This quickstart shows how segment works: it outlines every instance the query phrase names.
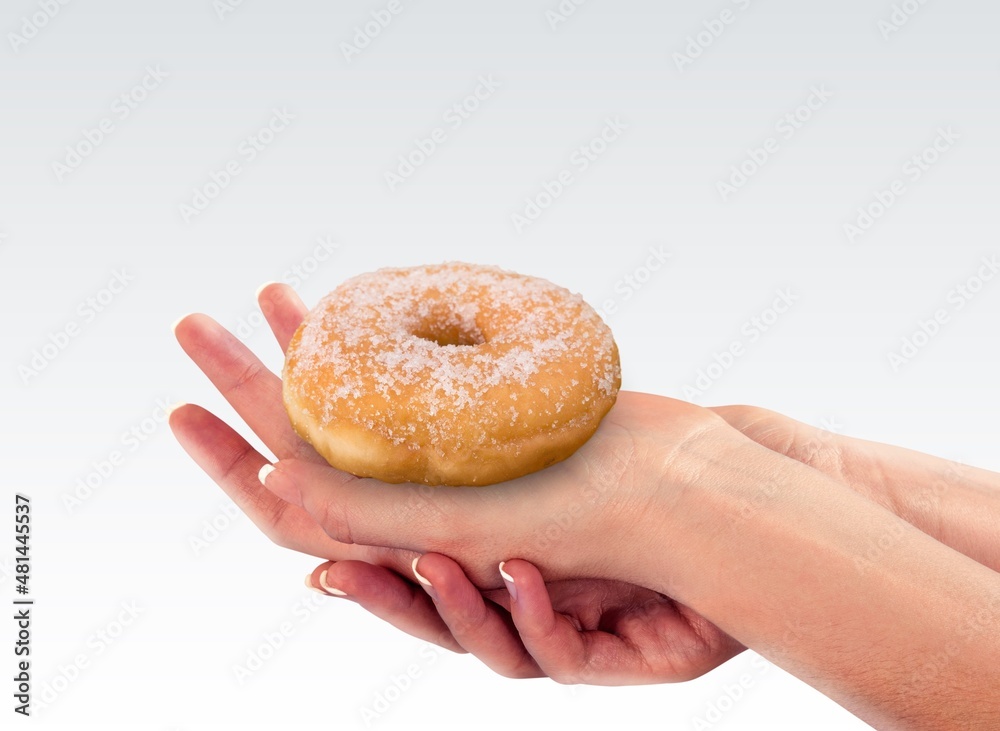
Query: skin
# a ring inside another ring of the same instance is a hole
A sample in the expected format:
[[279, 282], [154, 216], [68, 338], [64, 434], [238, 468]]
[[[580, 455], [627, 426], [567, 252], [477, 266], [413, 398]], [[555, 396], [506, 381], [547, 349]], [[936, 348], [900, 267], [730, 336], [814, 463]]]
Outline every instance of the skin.
[[[329, 569], [330, 579], [353, 600], [404, 631], [458, 652], [480, 651], [487, 665], [509, 677], [535, 677], [546, 675], [518, 639], [508, 614], [504, 618], [492, 611], [510, 603], [503, 588], [475, 596], [486, 603], [473, 610], [439, 613], [419, 583], [401, 578], [413, 576], [411, 566], [419, 552], [348, 544], [331, 539], [307, 512], [274, 496], [262, 487], [257, 477], [261, 467], [269, 462], [238, 433], [208, 411], [194, 405], [184, 405], [171, 412], [170, 427], [183, 448], [273, 542], [287, 548], [337, 562], [321, 566], [313, 573], [311, 586], [318, 587], [320, 574]], [[721, 664], [745, 648], [695, 613], [656, 592], [619, 582], [584, 579], [549, 584], [554, 604], [562, 611], [580, 611], [586, 621], [607, 626], [609, 617], [635, 613], [660, 622], [664, 630], [659, 636], [672, 638], [658, 658], [647, 650], [634, 652], [634, 672], [617, 680], [594, 675], [592, 682], [660, 682], [693, 678]], [[183, 349], [275, 456], [322, 465], [326, 462], [292, 431], [281, 402], [280, 381], [235, 337], [208, 316], [197, 314], [185, 317], [175, 325], [175, 334]], [[283, 352], [307, 310], [292, 288], [274, 283], [259, 292], [259, 303]], [[445, 599], [455, 596], [448, 587], [471, 587], [455, 562], [432, 562], [428, 570], [441, 584]], [[636, 623], [620, 622], [615, 636], [630, 641]], [[469, 598], [467, 590], [456, 595]]]
[[[171, 414], [171, 426], [183, 446], [276, 543], [334, 561], [315, 570], [309, 584], [338, 590], [412, 634], [476, 654], [497, 671], [514, 676], [546, 674], [564, 682], [617, 683], [658, 682], [695, 677], [750, 645], [872, 723], [913, 728], [960, 728], [999, 712], [995, 695], [1000, 586], [996, 569], [997, 476], [971, 468], [947, 471], [945, 462], [903, 450], [819, 433], [770, 412], [735, 406], [712, 410], [654, 396], [624, 393], [596, 435], [572, 459], [541, 472], [494, 488], [420, 491], [413, 486], [382, 485], [334, 471], [293, 436], [280, 403], [280, 383], [240, 343], [206, 316], [186, 317], [177, 327], [178, 341], [279, 459], [263, 490], [255, 475], [268, 462], [222, 422], [198, 407], [184, 406]], [[286, 286], [271, 285], [260, 292], [261, 307], [283, 349], [306, 309]], [[517, 556], [504, 564], [517, 598], [502, 587], [497, 561]], [[406, 580], [412, 559], [426, 553], [418, 562], [422, 589]], [[558, 515], [571, 515], [550, 541], [543, 540]]]

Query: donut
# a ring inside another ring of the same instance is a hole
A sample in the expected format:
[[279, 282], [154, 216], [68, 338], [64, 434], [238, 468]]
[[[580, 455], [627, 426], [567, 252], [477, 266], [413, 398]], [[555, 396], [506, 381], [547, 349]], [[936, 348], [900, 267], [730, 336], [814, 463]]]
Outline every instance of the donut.
[[457, 262], [417, 267], [383, 269], [349, 279], [325, 296], [303, 321], [288, 345], [282, 375], [283, 402], [294, 430], [335, 468], [386, 482], [457, 486], [481, 486], [513, 479], [566, 459], [590, 438], [615, 401], [622, 381], [618, 351], [610, 329], [582, 297], [542, 279], [491, 267]]

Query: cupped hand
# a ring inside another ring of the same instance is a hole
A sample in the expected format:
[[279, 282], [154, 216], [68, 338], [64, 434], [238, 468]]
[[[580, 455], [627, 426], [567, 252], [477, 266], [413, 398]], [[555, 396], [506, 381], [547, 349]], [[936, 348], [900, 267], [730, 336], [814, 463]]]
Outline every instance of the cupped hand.
[[404, 631], [447, 647], [456, 643], [500, 675], [513, 678], [549, 677], [558, 682], [600, 685], [627, 685], [682, 681], [702, 675], [746, 648], [695, 612], [654, 591], [626, 583], [601, 580], [574, 580], [545, 582], [537, 568], [523, 560], [506, 561], [502, 569], [516, 589], [480, 591], [451, 559], [439, 554], [427, 554], [414, 561], [413, 572], [417, 585], [386, 569], [355, 561], [322, 564], [305, 579], [311, 588], [352, 600]]
[[[744, 647], [692, 610], [657, 592], [621, 582], [584, 579], [543, 583], [536, 569], [525, 561], [506, 561], [504, 569], [515, 581], [519, 600], [513, 603], [506, 589], [478, 591], [455, 562], [434, 553], [419, 558], [420, 575], [432, 585], [414, 583], [391, 571], [358, 562], [324, 563], [306, 578], [309, 587], [348, 598], [389, 623], [413, 635], [447, 647], [460, 646], [502, 676], [518, 678], [548, 676], [560, 682], [605, 685], [668, 682], [696, 677], [740, 653]], [[891, 507], [891, 503], [858, 462], [852, 441], [761, 407], [735, 405], [710, 408], [734, 428], [762, 446], [813, 467], [879, 503]]]
[[430, 487], [411, 484], [388, 484], [369, 478], [360, 478], [313, 460], [285, 457], [259, 474], [267, 489], [279, 498], [305, 510], [332, 539], [348, 544], [391, 546], [423, 553], [434, 552], [452, 556], [476, 585], [483, 589], [500, 588], [498, 561], [521, 557], [537, 565], [548, 579], [601, 578], [664, 588], [664, 583], [651, 584], [647, 556], [661, 546], [660, 536], [668, 535], [684, 511], [675, 510], [689, 491], [699, 491], [699, 498], [716, 489], [714, 473], [720, 463], [730, 472], [734, 463], [761, 474], [767, 465], [749, 465], [760, 453], [746, 453], [747, 445], [771, 456], [706, 409], [673, 399], [624, 391], [593, 437], [571, 457], [544, 470], [500, 484], [477, 488]]
[[[476, 641], [471, 627], [465, 626], [457, 640], [445, 618], [455, 619], [455, 612], [440, 614], [417, 584], [408, 579], [412, 561], [420, 554], [411, 550], [343, 543], [331, 537], [304, 508], [281, 499], [262, 487], [257, 474], [270, 461], [223, 421], [199, 406], [185, 405], [171, 413], [170, 426], [184, 449], [274, 543], [284, 547], [332, 561], [343, 581], [357, 588], [350, 597], [406, 632], [460, 652], [465, 643], [477, 650], [489, 645]], [[175, 325], [176, 337], [184, 350], [267, 447], [279, 459], [321, 466], [326, 462], [292, 430], [282, 404], [280, 377], [269, 371], [245, 345], [206, 315], [189, 315]], [[616, 607], [620, 617], [638, 596], [659, 594], [623, 583], [589, 579], [554, 583], [553, 594], [560, 610], [568, 606], [563, 601], [571, 597], [573, 611], [585, 612], [586, 601], [600, 596], [604, 607]], [[259, 304], [283, 352], [308, 309], [289, 286], [273, 283], [258, 291]], [[469, 590], [459, 595], [466, 600], [496, 607], [490, 600], [506, 601], [506, 590], [488, 592], [484, 600], [455, 565], [453, 574], [444, 573], [442, 581], [454, 575], [454, 586]], [[525, 651], [508, 618], [506, 650], [526, 659], [534, 676], [541, 672]], [[603, 467], [606, 483], [589, 497], [603, 494], [625, 467], [624, 463]], [[551, 530], [565, 525], [566, 515], [558, 518], [539, 539], [551, 543]], [[510, 665], [499, 645], [494, 645], [493, 664]], [[571, 513], [582, 509], [582, 503], [569, 505]], [[688, 614], [695, 626], [702, 627], [694, 613]], [[673, 605], [661, 597], [665, 610]]]
[[[525, 620], [546, 615], [514, 611], [523, 621], [516, 627], [505, 609], [510, 604], [504, 589], [479, 593], [456, 564], [440, 569], [431, 557], [421, 559], [443, 584], [436, 604], [407, 576], [415, 551], [349, 544], [332, 539], [309, 512], [264, 490], [257, 479], [258, 470], [269, 461], [222, 421], [201, 408], [187, 405], [173, 413], [170, 425], [185, 448], [274, 543], [337, 562], [330, 570], [343, 584], [354, 588], [348, 596], [405, 631], [457, 651], [469, 649], [501, 673], [515, 675], [553, 674], [560, 679], [574, 678], [596, 683], [645, 682], [693, 677], [735, 654], [741, 647], [697, 614], [661, 595], [626, 583], [590, 579], [550, 582], [552, 614], [563, 618], [554, 627], [570, 626], [601, 635], [581, 634], [584, 652], [577, 642], [565, 647], [554, 638], [573, 638], [568, 632], [554, 633], [548, 646], [533, 639]], [[180, 344], [278, 459], [325, 466], [325, 462], [291, 430], [281, 402], [280, 383], [245, 346], [211, 319], [200, 315], [185, 318], [175, 327]], [[735, 406], [714, 408], [717, 415], [756, 442], [839, 478], [845, 478], [841, 440], [761, 408]], [[533, 537], [543, 546], [555, 545], [587, 506], [622, 478], [635, 478], [628, 468], [638, 462], [635, 441], [617, 459], [587, 462], [585, 473], [605, 478], [594, 490], [580, 491], [583, 501], [572, 501]], [[289, 287], [272, 284], [259, 292], [260, 305], [283, 351], [307, 309]], [[533, 585], [530, 574], [521, 596], [539, 606], [546, 586]], [[640, 638], [635, 629], [658, 628]], [[515, 576], [520, 562], [507, 563]], [[530, 632], [524, 636], [516, 634], [522, 625]]]
[[[767, 460], [762, 455], [782, 459], [743, 436], [712, 411], [686, 402], [623, 390], [595, 433], [574, 455], [544, 470], [505, 483], [479, 488], [430, 487], [412, 484], [389, 484], [370, 478], [362, 478], [331, 467], [310, 453], [307, 458], [280, 455], [276, 465], [263, 465], [259, 478], [274, 496], [305, 511], [336, 543], [392, 547], [409, 551], [446, 553], [456, 559], [470, 578], [482, 589], [498, 588], [497, 560], [518, 557], [534, 562], [548, 579], [599, 578], [639, 583], [651, 578], [643, 572], [650, 567], [642, 559], [660, 543], [649, 540], [654, 534], [683, 524], [672, 510], [686, 492], [716, 485], [704, 474], [722, 464], [729, 469], [734, 451], [738, 461]], [[766, 465], [757, 464], [757, 473], [766, 472]], [[279, 402], [272, 411], [283, 410]]]
[[[414, 555], [436, 548], [464, 558], [469, 575], [483, 588], [500, 588], [497, 561], [527, 551], [526, 558], [541, 559], [543, 554], [571, 557], [574, 546], [587, 545], [575, 558], [548, 566], [562, 579], [616, 573], [601, 570], [598, 549], [613, 556], [650, 502], [669, 500], [672, 490], [659, 475], [664, 465], [677, 463], [676, 474], [696, 460], [673, 459], [707, 431], [738, 433], [706, 409], [669, 399], [624, 392], [594, 437], [570, 458], [539, 473], [488, 488], [432, 488], [414, 485], [391, 485], [350, 475], [330, 467], [291, 427], [282, 403], [280, 377], [269, 371], [245, 345], [206, 315], [189, 315], [174, 326], [181, 346], [279, 461], [267, 482], [271, 490], [263, 490], [256, 476], [269, 461], [233, 429], [200, 407], [187, 405], [173, 411], [169, 424], [183, 447], [275, 543], [331, 560], [364, 560], [405, 572]], [[260, 306], [283, 350], [307, 311], [292, 289], [274, 283], [259, 292]], [[595, 541], [598, 533], [611, 530], [611, 535]]]

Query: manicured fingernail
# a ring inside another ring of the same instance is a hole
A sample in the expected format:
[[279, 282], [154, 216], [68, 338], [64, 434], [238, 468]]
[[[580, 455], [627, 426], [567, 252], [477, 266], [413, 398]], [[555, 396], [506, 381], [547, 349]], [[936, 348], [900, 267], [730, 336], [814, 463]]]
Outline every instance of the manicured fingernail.
[[256, 299], [259, 299], [261, 294], [264, 289], [272, 284], [276, 284], [277, 282], [273, 281], [268, 281], [259, 286], [256, 291], [255, 296]]
[[320, 575], [319, 580], [321, 586], [325, 592], [333, 596], [342, 597], [347, 595], [346, 592], [331, 586], [327, 582], [327, 577], [328, 573], [325, 569]]
[[325, 592], [315, 587], [312, 582], [312, 573], [310, 573], [305, 576], [305, 586], [309, 589], [315, 592], [325, 596], [326, 594]]
[[186, 402], [178, 402], [167, 408], [166, 412], [168, 420], [173, 412], [182, 406], [186, 405]]
[[411, 566], [414, 575], [418, 581], [424, 588], [427, 593], [434, 599], [436, 600], [438, 596], [436, 590], [428, 579], [419, 573], [417, 568], [417, 564], [421, 557], [419, 556], [413, 559]]
[[501, 562], [499, 565], [499, 572], [504, 581], [506, 587], [513, 601], [517, 601], [517, 589], [513, 577], [504, 570], [505, 562]]
[[302, 506], [302, 497], [300, 489], [294, 479], [290, 479], [287, 470], [277, 477], [271, 476], [276, 470], [276, 464], [265, 463], [258, 472], [258, 481], [275, 496], [286, 502], [296, 505]]

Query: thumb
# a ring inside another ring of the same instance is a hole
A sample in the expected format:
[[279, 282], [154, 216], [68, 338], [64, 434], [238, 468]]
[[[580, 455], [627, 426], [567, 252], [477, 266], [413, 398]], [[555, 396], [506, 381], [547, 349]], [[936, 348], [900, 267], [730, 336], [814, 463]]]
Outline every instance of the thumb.
[[483, 522], [476, 517], [476, 507], [467, 489], [409, 484], [389, 484], [370, 478], [361, 478], [326, 465], [294, 459], [286, 459], [261, 467], [259, 480], [269, 491], [285, 501], [304, 508], [330, 537], [339, 542], [425, 551], [446, 551], [458, 545], [458, 538], [469, 538]]

